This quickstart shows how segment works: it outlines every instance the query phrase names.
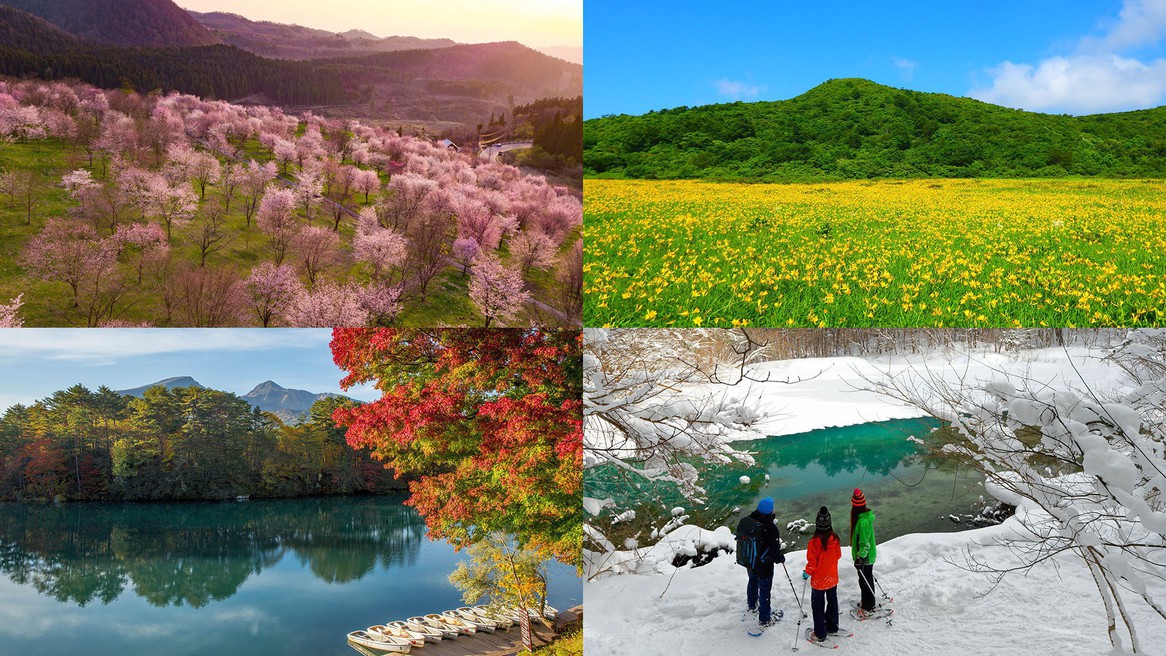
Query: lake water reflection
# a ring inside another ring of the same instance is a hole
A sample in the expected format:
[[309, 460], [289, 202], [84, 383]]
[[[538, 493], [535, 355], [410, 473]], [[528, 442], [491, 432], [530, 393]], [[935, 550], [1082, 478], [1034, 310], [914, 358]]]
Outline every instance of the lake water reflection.
[[[427, 540], [423, 519], [397, 497], [337, 497], [236, 503], [0, 505], [0, 654], [31, 656], [84, 652], [87, 656], [138, 654], [352, 654], [343, 637], [349, 630], [421, 613], [439, 611], [461, 605], [460, 594], [445, 579], [462, 557], [446, 543]], [[550, 603], [563, 608], [581, 602], [581, 585], [572, 567], [551, 565]]]

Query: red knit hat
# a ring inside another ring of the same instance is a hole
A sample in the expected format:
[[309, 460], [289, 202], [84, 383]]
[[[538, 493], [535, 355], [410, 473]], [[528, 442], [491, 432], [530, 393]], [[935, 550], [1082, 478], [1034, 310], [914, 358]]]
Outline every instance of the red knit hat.
[[860, 488], [855, 488], [852, 498], [852, 506], [859, 507], [866, 505], [866, 499], [863, 493]]

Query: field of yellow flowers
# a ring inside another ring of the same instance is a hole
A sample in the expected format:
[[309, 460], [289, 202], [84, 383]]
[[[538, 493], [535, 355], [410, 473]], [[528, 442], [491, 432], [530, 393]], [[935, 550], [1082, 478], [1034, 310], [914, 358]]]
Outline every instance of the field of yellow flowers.
[[677, 181], [585, 181], [585, 326], [785, 326], [814, 327], [1129, 326], [1166, 325], [1166, 181], [1062, 180], [953, 180], [865, 181], [812, 184], [736, 184]]

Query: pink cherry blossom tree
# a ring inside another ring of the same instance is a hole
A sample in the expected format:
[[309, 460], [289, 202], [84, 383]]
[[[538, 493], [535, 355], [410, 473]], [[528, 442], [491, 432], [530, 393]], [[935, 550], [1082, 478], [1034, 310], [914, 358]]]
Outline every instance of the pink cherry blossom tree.
[[358, 301], [367, 314], [366, 324], [373, 326], [389, 326], [401, 309], [401, 298], [403, 294], [403, 288], [399, 285], [374, 281], [373, 283], [357, 290]]
[[509, 241], [509, 249], [512, 257], [520, 266], [523, 275], [527, 275], [531, 268], [549, 269], [557, 262], [557, 246], [547, 234], [536, 228], [532, 227], [521, 231]]
[[377, 172], [372, 170], [362, 170], [358, 169], [355, 174], [354, 184], [356, 191], [363, 194], [365, 204], [369, 204], [370, 195], [377, 193], [381, 187], [381, 181]]
[[286, 319], [289, 325], [297, 327], [354, 327], [367, 325], [369, 315], [363, 304], [359, 287], [334, 283], [325, 283], [310, 291], [305, 291], [298, 296], [287, 312]]
[[275, 265], [266, 261], [253, 269], [246, 282], [247, 289], [251, 303], [263, 327], [270, 327], [274, 321], [282, 319], [299, 297], [306, 291], [290, 265]]
[[0, 304], [0, 328], [22, 328], [23, 322], [19, 315], [19, 310], [22, 305], [22, 298], [23, 294], [20, 294], [7, 305]]
[[119, 246], [119, 254], [123, 261], [127, 262], [137, 274], [137, 282], [141, 284], [147, 268], [164, 258], [169, 249], [169, 243], [165, 233], [159, 225], [152, 223], [133, 223], [119, 227], [114, 236], [114, 240]]
[[296, 202], [296, 193], [290, 189], [273, 189], [268, 190], [264, 195], [257, 214], [257, 224], [267, 237], [272, 254], [276, 265], [282, 264], [293, 239], [297, 233], [294, 213]]
[[247, 227], [250, 228], [252, 218], [257, 210], [268, 184], [276, 178], [278, 173], [275, 163], [271, 162], [262, 165], [252, 159], [247, 165], [241, 187]]
[[407, 245], [404, 238], [392, 230], [380, 227], [371, 208], [367, 208], [362, 212], [354, 242], [354, 255], [357, 260], [368, 264], [373, 268], [373, 280], [381, 280], [386, 273], [403, 265], [407, 256]]
[[467, 275], [470, 267], [482, 251], [475, 238], [469, 237], [459, 237], [454, 243], [452, 252], [454, 259], [458, 261], [462, 266], [462, 271], [463, 275]]
[[473, 267], [469, 293], [471, 299], [485, 318], [485, 327], [489, 328], [493, 322], [508, 322], [517, 316], [530, 297], [530, 293], [525, 290], [522, 275], [518, 270], [504, 266], [493, 253], [484, 253]]
[[325, 228], [314, 226], [304, 226], [296, 236], [294, 240], [294, 247], [300, 258], [302, 267], [309, 281], [309, 285], [314, 286], [320, 274], [333, 264], [339, 247], [340, 241], [339, 235]]

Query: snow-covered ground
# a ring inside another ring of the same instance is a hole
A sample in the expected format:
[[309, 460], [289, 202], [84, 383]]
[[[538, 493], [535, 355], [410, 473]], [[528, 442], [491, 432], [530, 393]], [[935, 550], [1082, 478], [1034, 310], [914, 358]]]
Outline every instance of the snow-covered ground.
[[[1023, 376], [1049, 384], [1055, 383], [1077, 388], [1086, 380], [1096, 393], [1121, 384], [1121, 369], [1104, 359], [1104, 350], [1050, 348], [1003, 354], [979, 351], [967, 352], [946, 351], [922, 355], [881, 357], [870, 360], [850, 357], [818, 358], [768, 362], [750, 367], [748, 376], [754, 380], [802, 380], [793, 385], [750, 383], [749, 397], [767, 417], [758, 427], [762, 433], [769, 435], [791, 435], [824, 428], [923, 416], [919, 409], [903, 405], [878, 394], [860, 389], [881, 377], [919, 374], [952, 383], [962, 380], [971, 385], [1009, 377]], [[757, 436], [739, 435], [740, 440]]]
[[[1010, 574], [1001, 581], [965, 570], [969, 555], [1003, 569], [1021, 562], [998, 538], [1018, 535], [1025, 513], [1042, 511], [1020, 507], [1017, 516], [997, 526], [955, 533], [908, 535], [880, 544], [875, 572], [896, 611], [890, 625], [882, 621], [856, 622], [843, 611], [843, 625], [856, 634], [839, 640], [840, 649], [871, 656], [914, 654], [974, 655], [1110, 654], [1103, 603], [1087, 567], [1068, 552], [1043, 561], [1028, 570]], [[650, 549], [637, 553], [618, 551], [604, 554], [606, 566], [622, 561], [622, 566], [606, 570], [638, 571], [633, 575], [608, 576], [586, 583], [585, 650], [588, 656], [729, 654], [743, 656], [790, 651], [799, 613], [783, 571], [778, 568], [773, 587], [776, 607], [785, 609], [785, 619], [759, 638], [748, 637], [743, 621], [746, 575], [728, 554], [705, 566], [675, 568], [670, 564], [674, 553], [693, 553], [695, 546], [731, 546], [733, 535], [726, 527], [713, 531], [682, 525]], [[1102, 396], [1129, 385], [1121, 369], [1098, 350], [1053, 348], [1013, 354], [940, 352], [914, 356], [807, 359], [763, 363], [749, 368], [750, 379], [798, 380], [794, 385], [750, 383], [747, 402], [768, 416], [757, 428], [762, 435], [788, 435], [822, 428], [921, 416], [922, 412], [861, 388], [884, 376], [932, 380], [967, 389], [1006, 379], [1020, 387], [1089, 390]], [[1143, 653], [1166, 655], [1166, 622], [1126, 590], [1131, 620], [1138, 630]], [[848, 549], [844, 547], [839, 597], [844, 606], [858, 597], [858, 586]], [[800, 596], [805, 551], [787, 553], [788, 568]], [[1156, 598], [1166, 595], [1166, 581], [1151, 577], [1145, 583]], [[724, 392], [740, 398], [743, 390], [738, 386]], [[799, 639], [799, 651], [818, 649]]]
[[[875, 574], [895, 610], [890, 626], [879, 620], [856, 622], [843, 611], [841, 625], [855, 633], [854, 637], [838, 639], [839, 650], [869, 656], [898, 656], [917, 654], [1018, 656], [1110, 653], [1104, 609], [1088, 570], [1076, 559], [1064, 555], [1024, 573], [1009, 574], [994, 590], [988, 577], [961, 569], [968, 551], [1001, 567], [1017, 562], [1006, 548], [994, 544], [994, 538], [1015, 529], [1018, 521], [1011, 519], [1000, 525], [957, 533], [907, 535], [879, 545]], [[654, 574], [614, 576], [586, 584], [585, 653], [589, 656], [648, 656], [767, 655], [790, 651], [798, 619], [797, 604], [780, 566], [773, 582], [774, 608], [783, 608], [786, 618], [757, 638], [746, 635], [748, 624], [740, 621], [745, 605], [746, 574], [729, 554], [703, 567], [671, 568], [664, 552], [670, 544], [683, 551], [686, 535], [701, 536], [705, 542], [716, 541], [717, 534], [686, 525], [673, 533], [674, 538], [652, 555], [665, 558]], [[1144, 605], [1130, 604], [1140, 630], [1140, 641], [1150, 654], [1166, 654], [1166, 623]], [[848, 547], [844, 547], [840, 568], [839, 601], [845, 607], [860, 591]], [[805, 551], [787, 553], [787, 567], [801, 597]], [[799, 639], [799, 652], [817, 652], [817, 647]], [[813, 623], [808, 617], [801, 625], [802, 631]], [[733, 538], [726, 528], [718, 537]]]

